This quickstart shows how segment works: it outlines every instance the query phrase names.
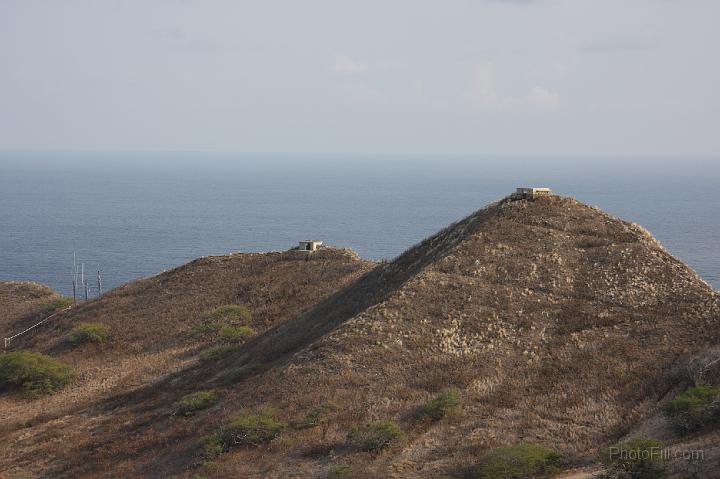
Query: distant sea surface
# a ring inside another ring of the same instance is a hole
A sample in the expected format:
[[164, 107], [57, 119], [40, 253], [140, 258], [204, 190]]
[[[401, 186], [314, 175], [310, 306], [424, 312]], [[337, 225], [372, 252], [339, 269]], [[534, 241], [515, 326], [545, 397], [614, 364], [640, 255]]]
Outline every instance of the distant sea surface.
[[522, 186], [544, 186], [646, 227], [673, 254], [687, 263], [718, 290], [720, 286], [720, 158], [609, 158], [587, 157], [567, 158], [399, 157], [328, 155], [269, 155], [4, 153], [0, 155], [0, 280], [30, 280], [44, 283], [66, 295], [72, 294], [71, 272], [74, 252], [93, 282], [100, 269], [106, 289], [158, 273], [205, 255], [286, 250], [302, 239], [319, 239], [330, 245], [352, 248], [368, 259], [392, 258], [432, 233]]

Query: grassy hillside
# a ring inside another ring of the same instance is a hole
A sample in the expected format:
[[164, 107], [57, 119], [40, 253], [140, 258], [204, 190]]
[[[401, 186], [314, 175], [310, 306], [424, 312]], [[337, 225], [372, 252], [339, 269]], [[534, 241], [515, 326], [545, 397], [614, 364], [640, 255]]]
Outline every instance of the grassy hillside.
[[37, 283], [29, 282], [0, 282], [0, 337], [10, 337], [16, 332], [20, 331], [33, 324], [38, 318], [42, 319], [43, 315], [57, 306], [61, 296], [48, 287]]
[[[325, 250], [306, 258], [291, 252], [201, 259], [176, 270], [126, 286], [78, 308], [21, 344], [67, 360], [81, 370], [77, 384], [51, 397], [30, 401], [12, 395], [0, 397], [5, 444], [0, 465], [12, 477], [52, 475], [60, 477], [394, 477], [473, 477], [494, 451], [523, 451], [523, 442], [560, 455], [563, 469], [596, 463], [598, 449], [634, 434], [656, 436], [670, 443], [688, 442], [671, 431], [660, 410], [669, 399], [693, 382], [686, 369], [690, 360], [720, 341], [720, 297], [689, 268], [671, 256], [644, 229], [567, 198], [552, 197], [529, 201], [504, 200], [484, 208], [412, 248], [392, 262], [373, 265], [339, 250]], [[253, 317], [240, 322], [259, 333], [231, 343], [217, 354], [203, 356], [201, 350], [218, 345], [213, 329], [196, 334], [219, 305], [244, 304]], [[111, 341], [70, 348], [65, 338], [78, 323], [104, 323], [112, 333]]]
[[[246, 326], [259, 334], [276, 324], [289, 320], [371, 268], [373, 264], [359, 259], [349, 250], [324, 249], [311, 256], [295, 253], [240, 254], [201, 258], [174, 270], [120, 287], [95, 300], [80, 304], [12, 343], [12, 350], [33, 350], [48, 354], [73, 366], [77, 372], [75, 382], [58, 393], [31, 400], [13, 391], [0, 395], [0, 434], [15, 438], [11, 444], [3, 441], [1, 457], [2, 470], [11, 477], [42, 476], [60, 458], [82, 457], [77, 449], [91, 434], [86, 428], [102, 419], [121, 424], [129, 420], [124, 412], [115, 415], [100, 411], [94, 416], [97, 407], [103, 408], [111, 398], [151, 384], [167, 374], [198, 362], [204, 350], [224, 345], [238, 347], [249, 338], [223, 335], [226, 331], [203, 327], [209, 325], [229, 326], [234, 332]], [[107, 340], [76, 345], [70, 340], [77, 328], [87, 324], [102, 325], [109, 333]], [[228, 305], [242, 305], [250, 314], [250, 318], [239, 318], [222, 314]], [[34, 303], [13, 299], [31, 310]], [[42, 301], [58, 298], [54, 292]]]

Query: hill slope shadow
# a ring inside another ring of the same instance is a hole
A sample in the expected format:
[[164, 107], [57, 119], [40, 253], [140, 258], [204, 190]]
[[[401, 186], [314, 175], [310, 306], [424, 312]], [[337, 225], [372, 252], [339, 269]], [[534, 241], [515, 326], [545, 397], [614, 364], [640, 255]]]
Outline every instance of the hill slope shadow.
[[451, 252], [455, 246], [469, 236], [483, 223], [499, 213], [498, 205], [507, 200], [501, 200], [475, 212], [462, 220], [449, 226], [412, 247], [391, 262], [381, 264], [342, 290], [323, 301], [314, 308], [296, 319], [282, 324], [257, 338], [235, 356], [223, 361], [224, 365], [232, 365], [231, 371], [222, 371], [214, 377], [214, 381], [223, 382], [228, 379], [236, 380], [256, 374], [282, 362], [293, 354], [303, 349], [365, 310], [384, 301], [405, 283], [425, 268]]
[[173, 373], [147, 387], [114, 398], [105, 405], [111, 408], [122, 404], [131, 397], [135, 400], [148, 397], [169, 387], [182, 389], [186, 385], [196, 389], [199, 384], [214, 387], [247, 379], [282, 363], [298, 352], [360, 313], [385, 300], [406, 282], [429, 265], [451, 252], [455, 246], [484, 223], [498, 214], [500, 205], [507, 200], [501, 200], [475, 212], [462, 220], [449, 226], [412, 247], [389, 263], [382, 263], [346, 287], [322, 301], [318, 305], [295, 319], [284, 322], [250, 341], [239, 351], [213, 363], [210, 369], [207, 363], [201, 363], [179, 372]]

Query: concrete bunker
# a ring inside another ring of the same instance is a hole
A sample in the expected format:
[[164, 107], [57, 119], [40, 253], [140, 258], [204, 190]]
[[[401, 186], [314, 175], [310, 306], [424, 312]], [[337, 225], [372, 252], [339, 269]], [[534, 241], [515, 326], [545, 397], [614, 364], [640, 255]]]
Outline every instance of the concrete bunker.
[[538, 197], [554, 195], [551, 189], [546, 187], [520, 187], [515, 190], [517, 191], [511, 196], [515, 199], [534, 199]]
[[299, 241], [299, 245], [298, 250], [302, 251], [311, 252], [317, 251], [319, 247], [323, 245], [322, 241], [316, 240], [303, 240]]

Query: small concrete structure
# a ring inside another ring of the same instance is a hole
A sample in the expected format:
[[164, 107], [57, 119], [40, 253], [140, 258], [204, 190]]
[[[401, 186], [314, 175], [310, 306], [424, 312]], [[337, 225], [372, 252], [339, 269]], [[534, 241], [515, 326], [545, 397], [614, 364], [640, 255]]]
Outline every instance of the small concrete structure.
[[303, 251], [311, 252], [315, 251], [323, 244], [322, 241], [316, 240], [302, 240], [304, 241], [299, 241], [299, 245], [298, 250]]
[[533, 199], [542, 196], [549, 196], [554, 194], [550, 188], [542, 187], [521, 187], [516, 189], [516, 193], [511, 196], [516, 199]]

